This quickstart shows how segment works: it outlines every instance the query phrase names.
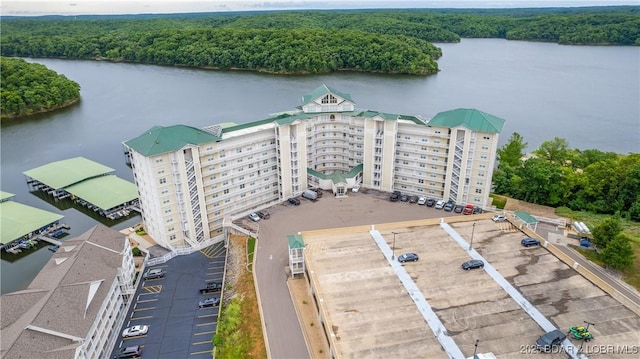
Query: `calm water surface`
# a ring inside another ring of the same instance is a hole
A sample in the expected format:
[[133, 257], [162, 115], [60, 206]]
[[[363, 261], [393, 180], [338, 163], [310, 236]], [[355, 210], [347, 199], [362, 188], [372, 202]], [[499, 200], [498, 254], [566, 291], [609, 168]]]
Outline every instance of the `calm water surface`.
[[[542, 142], [558, 137], [567, 139], [571, 147], [583, 149], [594, 148], [622, 153], [640, 152], [640, 47], [582, 47], [488, 39], [466, 39], [458, 44], [438, 44], [443, 50], [443, 57], [439, 60], [440, 74], [428, 77], [392, 76], [349, 73], [307, 76], [280, 76], [242, 72], [221, 72], [181, 68], [85, 61], [31, 59], [81, 84], [82, 102], [71, 108], [21, 121], [3, 121], [1, 132], [1, 190], [16, 194], [15, 201], [64, 215], [73, 236], [83, 233], [99, 222], [73, 208], [62, 208], [29, 193], [22, 172], [53, 161], [82, 156], [114, 168], [119, 177], [132, 181], [131, 170], [125, 165], [121, 143], [156, 125], [184, 124], [200, 127], [222, 122], [244, 123], [264, 119], [270, 114], [298, 106], [302, 95], [323, 84], [350, 94], [360, 108], [431, 118], [439, 112], [457, 108], [474, 108], [507, 119], [500, 143], [504, 144], [514, 131], [520, 133], [529, 145], [528, 151], [535, 150]], [[24, 289], [52, 254], [44, 247], [34, 253], [21, 257], [3, 257], [1, 264], [2, 293]], [[141, 220], [137, 217], [111, 226], [117, 229], [127, 227]]]

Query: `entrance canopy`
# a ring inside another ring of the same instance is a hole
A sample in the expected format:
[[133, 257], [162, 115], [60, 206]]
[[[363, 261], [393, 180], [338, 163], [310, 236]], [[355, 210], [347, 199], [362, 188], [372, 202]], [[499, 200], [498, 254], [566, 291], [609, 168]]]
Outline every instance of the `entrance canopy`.
[[537, 225], [539, 222], [537, 219], [527, 213], [523, 211], [515, 211], [514, 214], [515, 220], [521, 223], [520, 227], [520, 229], [522, 224], [523, 224], [528, 228], [534, 231], [536, 231]]

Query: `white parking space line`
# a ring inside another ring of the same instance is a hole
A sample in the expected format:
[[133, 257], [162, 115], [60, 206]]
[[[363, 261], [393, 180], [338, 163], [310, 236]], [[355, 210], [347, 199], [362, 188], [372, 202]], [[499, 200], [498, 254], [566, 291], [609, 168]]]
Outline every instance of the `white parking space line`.
[[[471, 258], [484, 261], [484, 269], [501, 288], [511, 296], [514, 301], [546, 332], [550, 332], [558, 328], [550, 321], [534, 306], [488, 262], [460, 236], [448, 223], [441, 220], [440, 227], [445, 230], [454, 241], [464, 250], [468, 252]], [[564, 351], [572, 358], [587, 358], [582, 354], [580, 354], [578, 348], [569, 341], [568, 336], [563, 343]]]
[[194, 333], [194, 336], [204, 335], [211, 334], [215, 333], [215, 331], [204, 331], [206, 332], [202, 332]]

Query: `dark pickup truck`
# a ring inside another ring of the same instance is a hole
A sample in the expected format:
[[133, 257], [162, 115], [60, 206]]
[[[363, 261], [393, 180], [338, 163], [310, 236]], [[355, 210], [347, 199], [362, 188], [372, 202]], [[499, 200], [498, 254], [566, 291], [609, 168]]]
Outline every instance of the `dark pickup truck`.
[[390, 201], [395, 202], [399, 200], [402, 194], [400, 191], [395, 191], [389, 196]]
[[206, 283], [206, 286], [200, 289], [200, 293], [203, 294], [208, 293], [221, 291], [222, 287], [222, 282], [208, 282], [210, 283]]

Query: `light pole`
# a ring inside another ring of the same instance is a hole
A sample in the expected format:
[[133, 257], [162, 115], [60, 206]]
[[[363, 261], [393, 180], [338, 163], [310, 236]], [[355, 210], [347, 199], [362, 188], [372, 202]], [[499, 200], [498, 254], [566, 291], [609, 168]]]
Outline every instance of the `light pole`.
[[393, 236], [392, 253], [392, 260], [396, 259], [395, 258], [395, 246], [396, 234], [399, 234], [396, 232], [392, 232]]
[[479, 342], [478, 338], [475, 342], [475, 344], [473, 359], [478, 359], [477, 354], [476, 356], [477, 349]]
[[469, 248], [470, 251], [472, 249], [472, 245], [473, 241], [475, 228], [476, 224], [476, 222], [474, 222], [472, 226], [472, 232]]

